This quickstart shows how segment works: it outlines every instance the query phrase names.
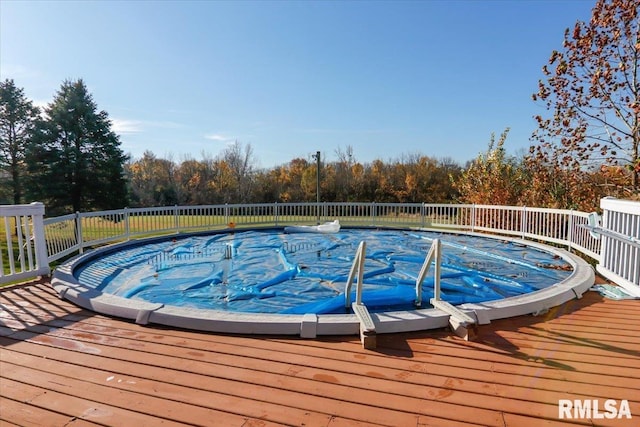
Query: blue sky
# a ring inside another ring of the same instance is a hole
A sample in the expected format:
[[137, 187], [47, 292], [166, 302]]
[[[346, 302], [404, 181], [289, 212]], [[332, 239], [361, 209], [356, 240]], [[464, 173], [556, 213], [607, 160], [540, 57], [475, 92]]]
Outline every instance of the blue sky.
[[253, 2], [193, 1], [0, 1], [0, 79], [13, 79], [38, 106], [50, 102], [63, 80], [83, 78], [99, 108], [108, 112], [125, 151], [137, 159], [146, 150], [175, 161], [207, 155], [213, 157], [235, 141], [252, 146], [258, 166], [269, 168], [320, 151], [327, 160], [336, 160], [336, 151], [351, 145], [356, 161], [394, 160], [408, 154], [421, 153], [437, 158], [450, 158], [462, 164], [486, 149], [492, 132], [498, 135], [507, 127], [511, 128], [506, 147], [512, 155], [528, 148], [535, 123], [532, 117], [545, 111], [530, 99], [552, 50], [561, 50], [564, 30], [579, 20], [589, 20], [594, 1], [571, 0], [491, 1], [263, 1]]

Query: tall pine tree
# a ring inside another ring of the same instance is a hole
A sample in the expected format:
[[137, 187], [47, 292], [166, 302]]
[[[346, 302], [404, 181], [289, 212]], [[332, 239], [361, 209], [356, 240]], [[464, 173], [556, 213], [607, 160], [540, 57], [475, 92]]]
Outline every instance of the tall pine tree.
[[16, 87], [13, 80], [8, 79], [0, 83], [0, 169], [2, 173], [0, 177], [0, 189], [4, 203], [18, 204], [23, 202], [23, 184], [22, 179], [25, 172], [24, 158], [26, 148], [33, 134], [38, 113], [38, 109], [25, 97], [23, 89]]
[[34, 139], [27, 151], [27, 159], [30, 175], [28, 191], [32, 199], [43, 201], [49, 214], [80, 211], [102, 210], [125, 207], [127, 203], [127, 190], [124, 172], [124, 164], [127, 159], [120, 147], [119, 137], [111, 130], [111, 123], [105, 111], [98, 111], [97, 106], [82, 80], [74, 81], [67, 80], [62, 84], [53, 101], [45, 110], [46, 118], [41, 121]]

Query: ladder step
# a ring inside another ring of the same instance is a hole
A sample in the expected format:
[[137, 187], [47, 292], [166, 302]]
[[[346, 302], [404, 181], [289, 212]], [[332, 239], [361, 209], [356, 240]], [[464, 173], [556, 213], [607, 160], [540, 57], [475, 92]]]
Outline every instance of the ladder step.
[[474, 324], [476, 323], [474, 319], [454, 306], [447, 302], [442, 300], [437, 300], [433, 298], [429, 301], [434, 307], [443, 311], [455, 318], [459, 322], [469, 324]]
[[364, 332], [375, 332], [375, 325], [365, 305], [361, 304], [354, 303], [352, 303], [352, 308], [359, 321], [361, 325], [361, 330]]

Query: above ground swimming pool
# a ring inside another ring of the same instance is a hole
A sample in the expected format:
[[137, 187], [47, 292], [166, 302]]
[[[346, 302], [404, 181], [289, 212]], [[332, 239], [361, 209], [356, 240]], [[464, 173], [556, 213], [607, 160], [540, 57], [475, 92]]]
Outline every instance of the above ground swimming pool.
[[[567, 253], [539, 245], [534, 246], [510, 239], [409, 230], [343, 228], [340, 232], [330, 234], [286, 233], [281, 229], [232, 231], [204, 234], [183, 235], [130, 242], [89, 252], [60, 267], [54, 274], [53, 284], [61, 295], [93, 310], [135, 319], [142, 323], [167, 318], [178, 317], [184, 320], [178, 326], [217, 330], [220, 322], [245, 323], [237, 319], [252, 319], [254, 323], [296, 317], [318, 322], [323, 315], [350, 316], [350, 309], [345, 308], [345, 285], [359, 243], [364, 240], [367, 245], [364, 272], [362, 301], [378, 320], [404, 312], [426, 312], [433, 294], [433, 267], [423, 283], [421, 310], [416, 310], [416, 280], [433, 240], [438, 237], [442, 243], [441, 298], [454, 305], [488, 307], [490, 303], [520, 299], [565, 282], [575, 273], [579, 262]], [[121, 308], [114, 313], [113, 306]], [[209, 320], [209, 327], [202, 327]], [[261, 328], [257, 326], [246, 332]]]

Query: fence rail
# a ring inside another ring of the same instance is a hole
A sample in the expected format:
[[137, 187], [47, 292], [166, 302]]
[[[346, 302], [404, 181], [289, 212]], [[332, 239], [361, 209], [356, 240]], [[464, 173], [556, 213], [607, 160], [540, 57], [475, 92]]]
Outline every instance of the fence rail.
[[601, 234], [602, 246], [600, 256], [600, 262], [597, 267], [599, 273], [613, 281], [628, 289], [640, 289], [640, 203], [610, 198], [601, 199], [601, 207], [603, 211], [602, 222], [602, 229], [609, 232]]
[[[2, 254], [3, 268], [0, 283], [25, 277], [46, 274], [49, 264], [74, 253], [81, 253], [88, 248], [138, 237], [234, 227], [281, 226], [292, 224], [311, 224], [339, 219], [344, 226], [413, 227], [431, 230], [480, 232], [505, 235], [560, 245], [582, 253], [598, 262], [598, 269], [611, 280], [640, 289], [640, 249], [632, 243], [610, 237], [599, 237], [590, 232], [589, 213], [567, 210], [525, 207], [463, 204], [379, 203], [346, 203], [291, 203], [237, 204], [140, 208], [81, 213], [43, 219], [44, 207], [40, 204], [9, 206], [1, 207], [0, 213], [5, 219], [6, 248]], [[607, 198], [600, 201], [604, 213], [602, 227], [616, 233], [640, 239], [640, 203]]]
[[46, 248], [44, 244], [44, 230], [43, 226], [44, 206], [41, 202], [28, 205], [20, 205], [0, 206], [0, 216], [3, 220], [1, 224], [4, 229], [3, 235], [0, 239], [0, 283], [5, 283], [23, 280], [47, 274], [50, 272]]

